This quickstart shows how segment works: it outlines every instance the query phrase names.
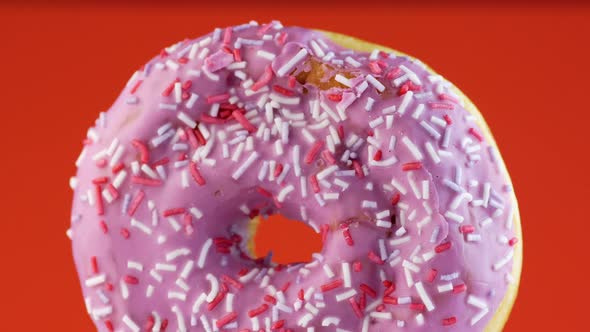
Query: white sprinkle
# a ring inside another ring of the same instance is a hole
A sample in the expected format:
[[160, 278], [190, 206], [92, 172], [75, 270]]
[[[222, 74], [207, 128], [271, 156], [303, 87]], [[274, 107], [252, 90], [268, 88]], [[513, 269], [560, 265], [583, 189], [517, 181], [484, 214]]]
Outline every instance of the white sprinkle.
[[345, 58], [345, 62], [346, 62], [352, 66], [355, 67], [360, 67], [361, 65], [361, 63], [352, 58], [353, 57], [348, 56]]
[[293, 185], [290, 184], [282, 189], [277, 196], [277, 200], [280, 202], [284, 202], [284, 199], [285, 201], [287, 195], [295, 189]]
[[342, 262], [341, 269], [342, 267], [342, 275], [344, 283], [344, 287], [351, 287], [351, 280], [350, 263], [346, 262]]
[[258, 152], [254, 151], [253, 151], [245, 162], [231, 175], [234, 180], [238, 180], [245, 172], [254, 162], [258, 157], [259, 156]]
[[152, 233], [152, 230], [146, 225], [144, 223], [140, 222], [133, 218], [131, 220], [131, 226], [139, 229], [145, 233], [149, 235], [153, 234]]
[[422, 283], [423, 282], [417, 282], [415, 285], [417, 291], [422, 301], [426, 307], [427, 311], [432, 311], [435, 307], [430, 298], [426, 292]]
[[207, 257], [208, 252], [212, 244], [212, 240], [210, 237], [203, 245], [197, 262], [197, 266], [201, 269], [203, 268]]
[[192, 310], [193, 313], [197, 313], [199, 310], [200, 306], [204, 303], [206, 299], [206, 295], [205, 293], [201, 293], [197, 299], [195, 301], [193, 305]]
[[281, 77], [285, 75], [290, 72], [297, 63], [305, 58], [308, 54], [307, 50], [303, 48], [298, 52], [298, 53], [280, 68], [277, 71], [277, 76]]
[[216, 277], [214, 276], [210, 273], [209, 272], [206, 276], [206, 280], [209, 281], [210, 285], [210, 292], [207, 294], [206, 301], [210, 303], [214, 300], [217, 295], [219, 291], [219, 283]]
[[370, 74], [369, 73], [366, 77], [367, 82], [374, 86], [379, 92], [383, 92], [385, 90], [385, 86], [383, 84]]
[[134, 332], [138, 332], [140, 331], [140, 327], [129, 317], [125, 314], [122, 319], [123, 323]]
[[422, 154], [416, 145], [406, 136], [405, 135], [402, 139], [402, 141], [406, 146], [411, 153], [417, 160], [421, 160], [423, 159], [423, 155]]
[[103, 284], [106, 280], [106, 275], [102, 274], [86, 279], [85, 282], [86, 287], [94, 287]]
[[373, 311], [370, 313], [370, 317], [372, 318], [381, 319], [385, 319], [389, 320], [393, 319], [392, 313], [390, 312], [381, 312]]
[[352, 83], [350, 79], [347, 78], [340, 74], [336, 74], [338, 75], [335, 75], [334, 79], [338, 82], [346, 86], [347, 87], [352, 87]]
[[374, 129], [375, 128], [384, 123], [384, 120], [382, 116], [379, 117], [369, 122], [369, 126]]
[[374, 98], [368, 97], [365, 107], [365, 109], [367, 112], [371, 111], [372, 108], [375, 102]]
[[474, 325], [484, 317], [489, 311], [489, 309], [487, 308], [485, 308], [481, 310], [475, 315], [471, 318], [470, 323], [472, 326]]
[[397, 110], [397, 112], [401, 115], [403, 115], [406, 111], [406, 110], [409, 105], [411, 101], [413, 96], [413, 92], [411, 91], [409, 91], [405, 93], [401, 103], [400, 104]]
[[494, 271], [498, 271], [500, 269], [509, 262], [512, 258], [514, 254], [514, 250], [510, 250], [506, 256], [505, 256], [493, 265], [493, 269]]
[[276, 55], [270, 52], [260, 49], [257, 52], [257, 56], [258, 56], [271, 61], [275, 59]]
[[350, 289], [346, 291], [335, 296], [337, 302], [341, 302], [342, 301], [350, 298], [356, 295], [357, 293], [358, 292], [354, 289]]

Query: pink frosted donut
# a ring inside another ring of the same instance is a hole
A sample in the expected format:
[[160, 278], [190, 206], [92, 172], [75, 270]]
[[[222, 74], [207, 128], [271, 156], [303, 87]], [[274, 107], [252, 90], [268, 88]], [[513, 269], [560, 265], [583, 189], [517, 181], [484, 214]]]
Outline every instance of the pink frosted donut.
[[[185, 40], [164, 50], [135, 73], [108, 112], [101, 114], [88, 134], [71, 183], [74, 193], [70, 237], [87, 309], [99, 331], [390, 331], [402, 328], [406, 331], [495, 331], [501, 329], [514, 300], [520, 271], [519, 218], [510, 180], [487, 127], [477, 110], [456, 88], [414, 58], [339, 35], [272, 23], [261, 25], [253, 23], [217, 30], [196, 40]], [[253, 258], [248, 249], [252, 217], [274, 213], [306, 223], [323, 237], [323, 249], [309, 262], [284, 266]]]

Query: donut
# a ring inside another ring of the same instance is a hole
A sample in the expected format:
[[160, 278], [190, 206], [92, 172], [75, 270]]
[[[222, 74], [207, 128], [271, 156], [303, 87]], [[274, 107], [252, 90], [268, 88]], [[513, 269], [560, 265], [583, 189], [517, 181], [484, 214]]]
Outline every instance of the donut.
[[[216, 30], [205, 36], [168, 46], [133, 74], [109, 110], [101, 113], [87, 134], [70, 184], [73, 190], [72, 220], [68, 231], [86, 307], [98, 331], [252, 331], [501, 331], [518, 291], [522, 259], [520, 219], [511, 180], [492, 136], [479, 111], [456, 87], [415, 58], [390, 49], [334, 33], [282, 25], [275, 21], [261, 25], [255, 22]], [[321, 236], [323, 248], [308, 261], [280, 264], [253, 255], [253, 238], [260, 220], [274, 214], [306, 224]]]

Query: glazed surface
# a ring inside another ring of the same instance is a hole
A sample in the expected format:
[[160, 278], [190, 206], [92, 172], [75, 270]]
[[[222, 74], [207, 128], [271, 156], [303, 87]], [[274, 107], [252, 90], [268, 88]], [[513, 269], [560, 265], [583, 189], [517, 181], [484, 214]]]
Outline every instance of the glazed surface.
[[[70, 235], [87, 307], [99, 331], [164, 331], [266, 330], [309, 330], [388, 331], [399, 326], [412, 331], [481, 331], [496, 311], [510, 280], [515, 242], [512, 226], [513, 207], [511, 186], [493, 148], [443, 77], [431, 74], [419, 61], [382, 52], [362, 53], [341, 48], [319, 32], [272, 23], [264, 25], [249, 24], [215, 31], [201, 38], [181, 42], [165, 50], [135, 73], [109, 111], [101, 115], [89, 133], [71, 186], [75, 187]], [[324, 237], [323, 250], [309, 263], [278, 266], [249, 258], [246, 248], [249, 218], [274, 213], [305, 222]]]

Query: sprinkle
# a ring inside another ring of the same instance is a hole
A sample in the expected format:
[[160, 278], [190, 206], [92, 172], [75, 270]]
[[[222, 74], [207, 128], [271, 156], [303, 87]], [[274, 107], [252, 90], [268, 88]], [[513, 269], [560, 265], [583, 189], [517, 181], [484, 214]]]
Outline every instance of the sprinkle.
[[282, 67], [277, 70], [277, 75], [280, 77], [284, 76], [292, 70], [297, 64], [299, 62], [305, 58], [308, 54], [307, 50], [303, 48], [297, 53], [297, 54], [286, 62]]
[[423, 286], [422, 282], [418, 282], [414, 285], [423, 303], [426, 307], [427, 310], [430, 311], [434, 310], [435, 307]]
[[209, 238], [203, 245], [198, 258], [197, 265], [201, 270], [204, 266], [207, 256], [209, 250], [213, 242], [211, 238]]
[[134, 332], [140, 332], [141, 329], [140, 328], [130, 317], [125, 314], [122, 319], [123, 323]]

